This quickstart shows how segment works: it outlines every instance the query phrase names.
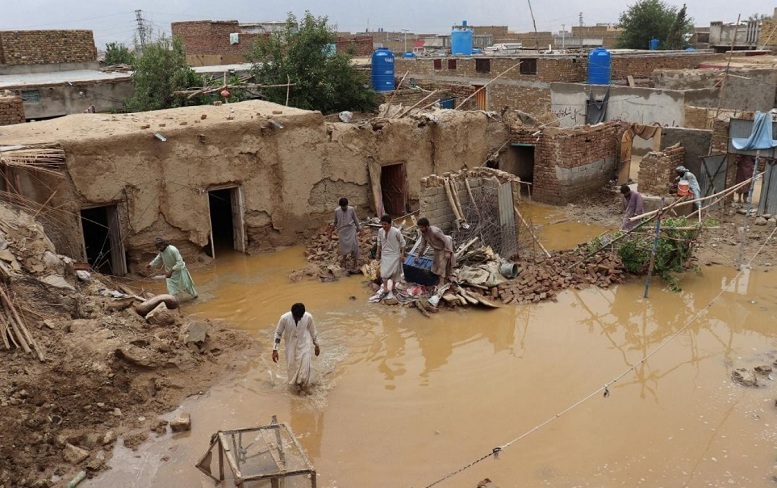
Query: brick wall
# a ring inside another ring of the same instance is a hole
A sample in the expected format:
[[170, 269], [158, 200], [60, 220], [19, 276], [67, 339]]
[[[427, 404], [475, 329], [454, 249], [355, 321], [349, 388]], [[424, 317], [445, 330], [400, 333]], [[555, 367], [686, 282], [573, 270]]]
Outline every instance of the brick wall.
[[[520, 179], [514, 175], [495, 169], [483, 167], [472, 169], [466, 169], [456, 173], [447, 173], [443, 176], [431, 175], [421, 179], [421, 189], [419, 207], [419, 216], [429, 218], [430, 224], [441, 228], [446, 234], [455, 232], [455, 215], [445, 188], [445, 179], [454, 182], [454, 189], [471, 230], [478, 228], [477, 213], [471, 203], [470, 192], [482, 208], [499, 209], [498, 187], [505, 183], [511, 184], [513, 202], [516, 206], [520, 198]], [[485, 245], [490, 245], [496, 253], [501, 253], [508, 259], [517, 251], [517, 233], [515, 237], [516, 241], [511, 243], [503, 243], [501, 233], [497, 235], [493, 232], [484, 232], [482, 238], [486, 240]], [[518, 215], [511, 211], [516, 230], [519, 228]], [[461, 230], [462, 234], [466, 234], [468, 230]], [[463, 243], [455, 242], [454, 247]]]
[[770, 19], [761, 20], [761, 25], [759, 33], [758, 48], [777, 47], [777, 16]]
[[508, 26], [490, 25], [492, 26], [469, 26], [473, 31], [473, 35], [491, 35], [495, 39], [508, 34]]
[[[269, 34], [244, 33], [241, 28], [239, 22], [235, 20], [225, 21], [206, 21], [176, 22], [171, 23], [172, 34], [181, 38], [187, 58], [199, 56], [221, 56], [230, 61], [246, 62], [245, 52], [249, 51], [257, 38], [267, 37]], [[237, 44], [230, 44], [230, 33], [239, 33], [239, 40]]]
[[489, 110], [501, 112], [506, 107], [510, 109], [515, 109], [530, 113], [538, 117], [551, 111], [551, 93], [550, 88], [508, 85], [495, 83], [487, 87], [488, 91], [487, 102]]
[[0, 96], [0, 126], [15, 124], [25, 122], [25, 114], [23, 104], [21, 97], [13, 96]]
[[697, 69], [701, 63], [724, 59], [724, 54], [685, 53], [673, 52], [669, 54], [648, 54], [644, 53], [631, 55], [612, 55], [612, 80], [625, 80], [629, 74], [636, 78], [650, 78], [654, 69]]
[[355, 35], [353, 36], [338, 36], [336, 39], [336, 48], [337, 52], [343, 52], [351, 54], [353, 56], [370, 56], [373, 51], [373, 40], [371, 36], [365, 35]]
[[618, 159], [619, 143], [623, 129], [616, 123], [606, 123], [601, 125], [570, 128], [546, 128], [536, 136], [536, 128], [517, 129], [511, 133], [511, 142], [534, 145], [534, 160], [532, 197], [540, 202], [563, 205], [602, 188], [613, 178]]
[[660, 152], [650, 152], [644, 156], [641, 162], [638, 177], [638, 186], [640, 193], [647, 195], [661, 196], [668, 193], [669, 185], [674, 182], [676, 176], [675, 169], [678, 166], [683, 165], [685, 152], [684, 148], [679, 143]]
[[32, 30], [30, 31], [0, 31], [0, 65], [22, 65], [80, 63], [94, 62], [98, 59], [92, 31], [88, 30]]

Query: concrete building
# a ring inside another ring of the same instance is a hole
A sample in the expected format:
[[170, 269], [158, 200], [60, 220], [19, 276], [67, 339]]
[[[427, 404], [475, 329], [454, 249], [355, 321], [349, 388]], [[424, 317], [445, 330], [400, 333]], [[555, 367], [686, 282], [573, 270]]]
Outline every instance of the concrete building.
[[0, 31], [0, 92], [6, 91], [22, 100], [25, 120], [39, 120], [87, 111], [106, 112], [121, 108], [124, 100], [132, 96], [134, 92], [129, 73], [104, 73], [100, 71], [92, 32], [81, 30], [53, 30], [49, 31]]
[[717, 52], [726, 52], [732, 50], [755, 50], [758, 46], [761, 24], [761, 20], [749, 20], [735, 24], [725, 24], [720, 21], [711, 22], [709, 30], [709, 48]]

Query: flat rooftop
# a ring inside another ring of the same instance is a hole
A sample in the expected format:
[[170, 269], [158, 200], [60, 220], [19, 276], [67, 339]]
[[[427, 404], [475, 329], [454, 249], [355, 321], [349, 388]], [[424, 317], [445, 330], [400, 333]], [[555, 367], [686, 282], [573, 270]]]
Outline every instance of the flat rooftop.
[[103, 72], [96, 70], [73, 70], [71, 71], [65, 71], [38, 73], [0, 75], [0, 89], [6, 89], [67, 84], [82, 83], [113, 82], [117, 81], [130, 80], [131, 73]]

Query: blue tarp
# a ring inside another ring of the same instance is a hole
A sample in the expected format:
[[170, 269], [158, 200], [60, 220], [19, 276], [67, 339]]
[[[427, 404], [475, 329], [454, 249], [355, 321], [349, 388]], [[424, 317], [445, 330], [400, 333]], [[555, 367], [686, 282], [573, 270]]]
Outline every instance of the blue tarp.
[[770, 113], [766, 113], [756, 112], [755, 119], [751, 133], [748, 138], [736, 138], [732, 139], [732, 145], [739, 150], [746, 150], [769, 149], [777, 146], [777, 140], [772, 139], [772, 118]]

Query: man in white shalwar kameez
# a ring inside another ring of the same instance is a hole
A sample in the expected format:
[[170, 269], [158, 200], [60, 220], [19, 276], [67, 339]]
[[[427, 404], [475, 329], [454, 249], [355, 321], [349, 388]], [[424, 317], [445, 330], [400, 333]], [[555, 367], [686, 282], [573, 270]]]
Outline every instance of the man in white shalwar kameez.
[[[335, 209], [330, 239], [336, 229], [339, 241], [339, 252], [341, 259], [340, 263], [342, 269], [352, 272], [357, 272], [360, 251], [358, 237], [360, 230], [360, 224], [354, 207], [350, 206], [347, 198], [344, 197], [339, 199], [339, 206]], [[352, 258], [353, 263], [351, 268], [346, 268], [346, 265], [348, 257]]]
[[311, 343], [314, 347], [314, 353], [317, 357], [320, 353], [315, 325], [312, 315], [306, 312], [304, 304], [296, 303], [291, 307], [291, 311], [283, 314], [280, 318], [275, 331], [272, 356], [273, 362], [278, 362], [279, 355], [278, 350], [283, 336], [285, 347], [285, 353], [288, 371], [288, 384], [297, 386], [301, 391], [307, 391], [311, 381]]
[[383, 284], [381, 290], [387, 293], [386, 298], [393, 298], [393, 286], [401, 279], [402, 271], [402, 264], [404, 260], [406, 242], [404, 237], [400, 231], [392, 225], [392, 219], [388, 214], [381, 217], [381, 228], [378, 232], [377, 255], [380, 260], [380, 273]]
[[185, 291], [194, 298], [198, 296], [191, 276], [179, 251], [175, 246], [171, 245], [163, 238], [157, 237], [155, 241], [155, 246], [159, 252], [155, 258], [147, 265], [147, 268], [155, 267], [162, 263], [164, 268], [167, 288], [169, 294], [176, 296], [181, 292]]

